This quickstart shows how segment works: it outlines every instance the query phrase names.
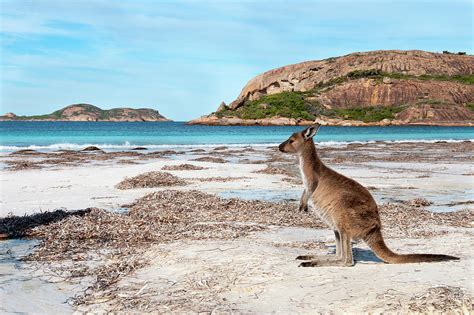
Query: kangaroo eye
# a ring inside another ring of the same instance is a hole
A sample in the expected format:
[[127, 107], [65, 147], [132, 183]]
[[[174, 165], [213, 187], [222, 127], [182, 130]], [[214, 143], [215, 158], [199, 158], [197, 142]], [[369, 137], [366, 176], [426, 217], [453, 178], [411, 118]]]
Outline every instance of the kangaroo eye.
[[289, 142], [291, 144], [295, 141], [291, 139]]

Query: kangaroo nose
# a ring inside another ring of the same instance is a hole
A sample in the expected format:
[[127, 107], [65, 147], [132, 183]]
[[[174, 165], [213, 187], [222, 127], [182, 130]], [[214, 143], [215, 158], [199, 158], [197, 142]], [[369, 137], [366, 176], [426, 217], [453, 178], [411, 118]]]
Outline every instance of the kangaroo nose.
[[283, 143], [279, 145], [279, 151], [284, 152], [283, 147], [284, 149], [284, 143]]

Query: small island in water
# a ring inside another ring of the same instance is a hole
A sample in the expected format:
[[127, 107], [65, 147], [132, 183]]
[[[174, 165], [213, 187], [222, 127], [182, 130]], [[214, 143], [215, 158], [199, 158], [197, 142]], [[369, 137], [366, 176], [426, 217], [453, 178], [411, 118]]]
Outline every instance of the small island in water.
[[90, 104], [73, 104], [49, 114], [32, 116], [18, 116], [13, 113], [8, 113], [0, 117], [0, 120], [17, 121], [102, 121], [125, 122], [156, 121], [170, 121], [156, 110], [147, 108], [136, 109], [130, 108], [116, 108], [105, 110]]
[[236, 99], [227, 106], [223, 101], [216, 111], [189, 122], [189, 124], [224, 125], [309, 125], [315, 122], [325, 125], [346, 125], [353, 126], [376, 125], [429, 125], [470, 126], [474, 125], [474, 56], [463, 53], [436, 53], [417, 50], [407, 51], [393, 50], [356, 53], [317, 61], [308, 61], [271, 70], [257, 76], [249, 81]]

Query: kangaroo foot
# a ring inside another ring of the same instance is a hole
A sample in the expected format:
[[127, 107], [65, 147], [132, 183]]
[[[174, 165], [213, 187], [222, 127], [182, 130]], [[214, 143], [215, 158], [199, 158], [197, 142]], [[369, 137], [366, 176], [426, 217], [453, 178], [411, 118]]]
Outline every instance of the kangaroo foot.
[[301, 255], [296, 257], [296, 260], [324, 260], [330, 258], [334, 258], [337, 256], [325, 255]]
[[329, 266], [346, 267], [353, 266], [353, 262], [346, 262], [337, 257], [331, 258], [333, 257], [329, 258], [314, 260], [303, 262], [298, 266], [301, 267], [320, 267]]

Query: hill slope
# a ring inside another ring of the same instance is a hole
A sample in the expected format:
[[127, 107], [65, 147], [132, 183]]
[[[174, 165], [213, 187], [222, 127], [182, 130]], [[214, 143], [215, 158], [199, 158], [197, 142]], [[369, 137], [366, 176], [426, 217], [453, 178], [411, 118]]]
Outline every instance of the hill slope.
[[117, 122], [134, 121], [170, 121], [160, 114], [157, 110], [151, 109], [116, 108], [108, 110], [103, 110], [93, 105], [87, 104], [73, 104], [56, 111], [50, 114], [34, 116], [17, 116], [12, 113], [8, 113], [4, 116], [0, 116], [0, 120], [36, 120], [51, 121], [113, 121]]
[[375, 124], [436, 124], [469, 125], [474, 122], [474, 57], [469, 55], [441, 54], [422, 51], [402, 51], [394, 50], [359, 53], [317, 61], [308, 61], [271, 70], [259, 75], [248, 82], [239, 95], [228, 107], [222, 103], [217, 112], [189, 122], [199, 124], [309, 124], [316, 120], [321, 123], [334, 125], [343, 124], [352, 125]]

